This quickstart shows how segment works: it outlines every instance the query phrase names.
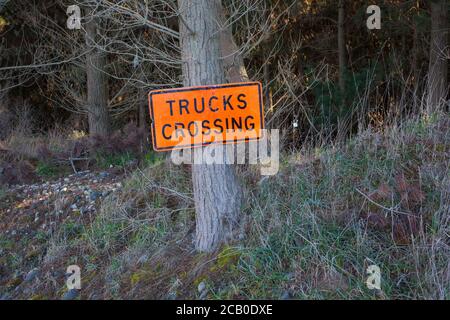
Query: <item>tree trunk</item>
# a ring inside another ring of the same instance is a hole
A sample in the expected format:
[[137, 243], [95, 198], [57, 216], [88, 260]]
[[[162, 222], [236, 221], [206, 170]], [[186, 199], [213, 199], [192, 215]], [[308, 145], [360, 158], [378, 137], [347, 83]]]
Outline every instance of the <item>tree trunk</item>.
[[222, 6], [219, 15], [218, 20], [220, 23], [221, 30], [220, 35], [220, 51], [224, 68], [226, 80], [231, 83], [240, 82], [244, 82], [249, 81], [249, 79], [244, 63], [242, 56], [234, 40], [231, 26], [227, 26], [226, 15]]
[[432, 24], [431, 28], [430, 51], [430, 56], [428, 82], [428, 102], [427, 107], [429, 112], [437, 110], [442, 103], [445, 102], [448, 92], [448, 59], [449, 55], [448, 44], [448, 5], [447, 0], [439, 0], [435, 1], [431, 1], [431, 18]]
[[139, 89], [139, 97], [143, 97], [143, 99], [138, 99], [138, 122], [139, 128], [144, 132], [143, 140], [141, 144], [142, 150], [144, 153], [150, 146], [150, 141], [151, 143], [150, 136], [150, 119], [148, 107], [147, 92], [145, 88], [141, 88], [143, 89]]
[[338, 5], [338, 48], [339, 70], [339, 86], [343, 99], [345, 96], [345, 82], [346, 60], [346, 56], [345, 33], [345, 0], [339, 0]]
[[268, 59], [265, 59], [265, 63], [263, 68], [264, 86], [264, 97], [266, 101], [265, 102], [265, 111], [270, 110], [270, 112], [273, 112], [272, 107], [273, 106], [272, 101], [272, 93], [270, 87], [271, 75], [270, 68], [270, 64]]
[[265, 62], [263, 68], [263, 73], [264, 83], [263, 81], [264, 88], [265, 110], [273, 113], [272, 94], [271, 87], [270, 89], [271, 75], [271, 68], [270, 70], [272, 56], [271, 58], [270, 54], [271, 56], [271, 43], [269, 38], [266, 38], [263, 42], [263, 47], [265, 52], [264, 56], [264, 60]]
[[145, 130], [149, 130], [149, 122], [150, 118], [149, 117], [148, 104], [147, 95], [148, 91], [144, 88], [139, 88], [138, 91], [139, 98], [138, 99], [138, 122], [139, 128], [141, 128]]
[[[210, 252], [216, 249], [221, 243], [233, 238], [233, 231], [239, 223], [241, 200], [241, 189], [232, 166], [226, 165], [217, 165], [193, 164], [192, 169], [192, 175], [196, 213], [196, 250], [204, 252]], [[222, 8], [220, 0], [178, 0], [181, 18], [180, 27], [184, 82], [184, 86], [192, 86], [225, 83], [224, 69], [220, 49], [220, 28], [218, 23]]]
[[98, 22], [96, 18], [91, 18], [86, 25], [86, 42], [89, 52], [86, 59], [87, 85], [87, 94], [88, 104], [87, 108], [88, 114], [89, 130], [91, 135], [108, 135], [110, 132], [110, 118], [108, 110], [108, 82], [104, 70], [107, 60], [106, 54], [100, 51], [96, 46]]

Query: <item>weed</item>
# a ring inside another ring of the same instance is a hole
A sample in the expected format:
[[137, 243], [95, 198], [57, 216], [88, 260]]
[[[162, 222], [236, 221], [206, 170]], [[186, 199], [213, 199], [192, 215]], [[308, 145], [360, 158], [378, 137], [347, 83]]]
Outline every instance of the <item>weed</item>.
[[4, 187], [0, 185], [0, 202], [2, 202], [4, 198], [5, 199], [7, 196], [7, 191], [5, 187], [4, 189]]
[[55, 165], [39, 161], [36, 167], [36, 174], [42, 178], [46, 178], [46, 179], [54, 177], [58, 175], [59, 174], [59, 170]]
[[73, 239], [78, 237], [82, 235], [84, 230], [83, 225], [80, 224], [72, 221], [67, 221], [61, 226], [61, 230], [63, 235], [65, 239]]
[[95, 160], [100, 169], [106, 169], [112, 167], [116, 167], [123, 168], [125, 167], [135, 159], [132, 154], [128, 153], [116, 154], [96, 154], [95, 156]]
[[159, 163], [163, 160], [163, 157], [159, 154], [155, 152], [152, 151], [145, 154], [143, 160], [143, 167], [148, 167], [153, 166]]
[[[386, 130], [385, 134], [363, 133], [341, 148], [309, 150], [310, 154], [282, 155], [283, 166], [277, 175], [260, 181], [247, 179], [247, 198], [242, 215], [243, 237], [224, 246], [214, 254], [194, 254], [192, 241], [195, 230], [195, 216], [188, 167], [174, 166], [171, 162], [146, 156], [147, 168], [137, 168], [124, 182], [122, 189], [102, 201], [100, 211], [91, 224], [80, 230], [76, 224], [64, 224], [59, 234], [63, 239], [52, 238], [48, 256], [57, 256], [59, 248], [66, 246], [84, 254], [73, 256], [96, 273], [97, 289], [107, 298], [163, 298], [170, 297], [193, 299], [198, 298], [198, 283], [206, 282], [210, 299], [277, 299], [286, 295], [299, 299], [448, 299], [450, 294], [449, 267], [450, 248], [448, 244], [450, 195], [448, 157], [444, 154], [449, 143], [448, 127], [437, 118], [413, 121], [403, 128], [395, 127]], [[366, 287], [367, 267], [375, 264], [381, 268], [381, 290], [376, 292]], [[21, 263], [20, 258], [7, 254], [11, 263]], [[65, 243], [64, 237], [75, 237], [76, 242]], [[294, 159], [307, 159], [298, 164]]]

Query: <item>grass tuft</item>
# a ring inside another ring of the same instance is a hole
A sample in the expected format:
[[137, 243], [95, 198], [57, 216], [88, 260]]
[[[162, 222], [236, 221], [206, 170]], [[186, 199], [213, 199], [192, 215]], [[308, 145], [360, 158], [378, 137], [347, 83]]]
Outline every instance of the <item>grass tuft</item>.
[[[102, 203], [101, 210], [90, 225], [80, 228], [75, 225], [66, 225], [62, 234], [66, 242], [53, 238], [54, 245], [49, 249], [55, 256], [66, 257], [68, 252], [76, 253], [77, 262], [91, 270], [92, 283], [82, 291], [106, 298], [199, 299], [198, 284], [204, 282], [208, 291], [207, 297], [213, 299], [278, 299], [286, 296], [297, 299], [450, 299], [450, 246], [448, 235], [450, 231], [450, 180], [449, 163], [450, 141], [450, 120], [446, 114], [418, 120], [387, 129], [383, 133], [367, 131], [340, 147], [319, 149], [283, 155], [281, 170], [276, 176], [260, 180], [255, 170], [242, 170], [241, 178], [245, 176], [247, 199], [243, 207], [245, 237], [225, 246], [213, 254], [197, 254], [193, 249], [195, 213], [190, 183], [190, 167], [175, 166], [167, 159], [150, 160], [146, 169], [137, 169], [124, 183], [123, 189], [107, 197]], [[381, 291], [369, 290], [366, 284], [367, 268], [376, 264], [381, 270]], [[60, 253], [62, 246], [66, 253]]]

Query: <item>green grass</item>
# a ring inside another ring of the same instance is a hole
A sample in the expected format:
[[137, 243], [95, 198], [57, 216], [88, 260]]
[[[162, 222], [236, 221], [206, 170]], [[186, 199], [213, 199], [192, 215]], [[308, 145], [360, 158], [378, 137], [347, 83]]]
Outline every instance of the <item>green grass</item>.
[[[96, 290], [102, 290], [107, 298], [164, 298], [175, 292], [178, 298], [197, 299], [198, 295], [197, 285], [203, 280], [208, 286], [208, 299], [278, 299], [287, 293], [294, 299], [448, 299], [450, 295], [449, 265], [450, 248], [446, 240], [449, 234], [450, 178], [448, 163], [449, 140], [448, 127], [441, 124], [445, 119], [433, 118], [408, 122], [403, 128], [391, 128], [377, 138], [372, 134], [359, 136], [341, 148], [331, 150], [324, 148], [304, 157], [300, 166], [296, 162], [299, 155], [283, 155], [281, 170], [277, 175], [260, 182], [255, 170], [240, 171], [239, 175], [245, 184], [248, 196], [243, 207], [243, 220], [245, 236], [225, 246], [214, 255], [196, 254], [192, 249], [192, 237], [195, 230], [195, 216], [189, 169], [149, 155], [146, 169], [137, 169], [124, 183], [124, 189], [104, 199], [99, 213], [91, 224], [78, 231], [76, 226], [64, 225], [65, 234], [74, 236], [67, 246], [69, 252], [84, 252], [77, 257], [80, 263], [93, 266], [100, 283]], [[423, 227], [397, 239], [395, 232], [404, 217], [400, 211], [419, 215]], [[367, 268], [372, 264], [381, 268], [381, 291], [371, 291], [366, 287]], [[381, 227], [368, 223], [367, 214], [373, 214], [398, 223]], [[386, 184], [391, 192], [390, 196], [369, 202], [367, 198], [376, 193], [381, 184]], [[417, 204], [408, 198], [414, 187], [424, 193], [424, 200]], [[410, 190], [406, 196], [399, 191], [397, 178], [402, 173]], [[146, 263], [137, 263], [143, 254], [149, 256]]]
[[39, 177], [44, 178], [49, 178], [56, 177], [60, 172], [59, 168], [55, 165], [46, 163], [41, 161], [39, 161], [36, 167], [36, 173]]
[[118, 154], [110, 155], [112, 154], [104, 155], [99, 154], [95, 155], [95, 160], [98, 167], [102, 169], [107, 169], [111, 167], [111, 166], [116, 167], [122, 168], [126, 167], [129, 163], [136, 159], [135, 158], [132, 154], [131, 154], [127, 152], [126, 153]]
[[4, 250], [11, 250], [14, 246], [14, 242], [6, 237], [7, 236], [0, 235], [0, 248]]
[[156, 165], [162, 161], [163, 161], [164, 158], [161, 153], [150, 151], [144, 155], [143, 162], [143, 167], [148, 167]]
[[0, 202], [3, 201], [4, 197], [5, 199], [7, 195], [7, 191], [6, 188], [5, 188], [2, 186], [0, 186]]
[[73, 221], [67, 221], [61, 226], [62, 236], [66, 239], [75, 239], [79, 237], [83, 232], [85, 227], [81, 224]]

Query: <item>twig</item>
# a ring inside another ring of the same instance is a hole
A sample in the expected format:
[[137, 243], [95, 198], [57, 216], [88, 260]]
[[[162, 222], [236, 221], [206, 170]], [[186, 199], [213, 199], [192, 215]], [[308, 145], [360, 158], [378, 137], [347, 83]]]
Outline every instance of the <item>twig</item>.
[[75, 166], [72, 158], [69, 158], [69, 160], [71, 164], [73, 170], [76, 175], [78, 173]]
[[69, 159], [69, 163], [70, 162], [75, 174], [79, 173], [78, 172], [76, 169], [75, 164], [74, 166], [74, 161], [87, 161], [90, 159], [88, 158], [74, 158], [70, 157]]
[[150, 186], [154, 188], [158, 188], [169, 192], [173, 194], [178, 196], [178, 197], [182, 198], [191, 202], [195, 201], [194, 200], [193, 198], [186, 195], [175, 190], [162, 186], [156, 184], [149, 179], [142, 170], [138, 169], [138, 170], [147, 181], [149, 182]]
[[401, 211], [395, 209], [391, 207], [391, 208], [386, 207], [374, 201], [369, 197], [357, 188], [355, 188], [355, 190], [368, 200], [368, 201], [377, 206], [385, 210], [392, 212], [409, 216], [415, 216], [414, 214]]

